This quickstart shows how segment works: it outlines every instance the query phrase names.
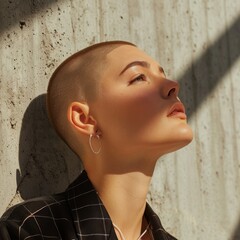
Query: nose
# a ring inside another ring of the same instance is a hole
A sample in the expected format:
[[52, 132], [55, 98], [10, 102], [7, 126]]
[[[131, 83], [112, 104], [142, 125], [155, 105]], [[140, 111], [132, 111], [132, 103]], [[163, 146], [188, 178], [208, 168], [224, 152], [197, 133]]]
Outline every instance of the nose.
[[166, 98], [176, 97], [174, 98], [178, 97], [179, 90], [179, 86], [178, 82], [171, 80], [167, 79], [166, 78], [164, 82], [163, 82], [161, 94], [162, 94], [163, 98], [168, 99]]

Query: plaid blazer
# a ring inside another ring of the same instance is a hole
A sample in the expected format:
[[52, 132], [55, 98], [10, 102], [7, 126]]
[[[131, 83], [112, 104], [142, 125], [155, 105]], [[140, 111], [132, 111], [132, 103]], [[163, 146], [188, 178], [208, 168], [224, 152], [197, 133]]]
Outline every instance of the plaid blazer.
[[[0, 220], [0, 240], [55, 240], [53, 239], [62, 240], [118, 240], [114, 230], [112, 222], [103, 204], [98, 196], [85, 171], [83, 171], [79, 177], [71, 184], [65, 192], [49, 197], [42, 197], [23, 202], [7, 210]], [[145, 211], [145, 216], [149, 224], [155, 240], [177, 240], [164, 230], [159, 219], [147, 203]]]

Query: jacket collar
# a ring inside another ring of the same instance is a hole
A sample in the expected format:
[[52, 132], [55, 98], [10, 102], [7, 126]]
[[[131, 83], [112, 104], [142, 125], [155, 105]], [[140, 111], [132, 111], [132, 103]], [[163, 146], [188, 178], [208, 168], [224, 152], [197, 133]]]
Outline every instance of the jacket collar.
[[86, 239], [84, 238], [97, 240], [106, 240], [108, 239], [117, 240], [114, 230], [112, 231], [113, 228], [111, 220], [101, 200], [98, 196], [96, 191], [93, 186], [88, 177], [86, 171], [83, 171], [80, 175], [69, 187], [66, 192], [69, 205], [71, 209], [73, 219], [77, 235], [79, 239]]
[[[79, 239], [85, 239], [86, 236], [90, 240], [117, 240], [117, 236], [116, 236], [112, 222], [108, 213], [91, 182], [88, 177], [86, 171], [83, 171], [77, 179], [70, 185], [66, 191], [67, 195], [67, 199], [69, 204], [73, 219], [77, 235]], [[151, 229], [155, 240], [177, 240], [174, 238], [165, 231], [158, 217], [147, 203], [145, 211], [145, 216], [147, 220], [150, 224]]]
[[147, 220], [150, 225], [150, 226], [154, 240], [178, 240], [175, 238], [167, 232], [165, 230], [162, 225], [160, 220], [156, 213], [155, 213], [149, 205], [148, 203], [147, 203], [145, 211], [145, 216]]

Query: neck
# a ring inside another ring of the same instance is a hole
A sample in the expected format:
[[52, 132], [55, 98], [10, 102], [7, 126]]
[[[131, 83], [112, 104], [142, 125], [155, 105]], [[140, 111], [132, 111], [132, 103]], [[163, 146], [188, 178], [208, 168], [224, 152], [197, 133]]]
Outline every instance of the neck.
[[[143, 230], [147, 225], [143, 218], [146, 204], [146, 198], [148, 190], [149, 185], [151, 180], [151, 176], [147, 175], [142, 172], [129, 172], [121, 174], [113, 174], [105, 173], [100, 171], [97, 173], [92, 171], [88, 172], [89, 178], [90, 178], [110, 216], [112, 221], [121, 231], [126, 239], [137, 239], [140, 235]], [[117, 235], [120, 239], [122, 238], [119, 233], [119, 231], [115, 229]]]

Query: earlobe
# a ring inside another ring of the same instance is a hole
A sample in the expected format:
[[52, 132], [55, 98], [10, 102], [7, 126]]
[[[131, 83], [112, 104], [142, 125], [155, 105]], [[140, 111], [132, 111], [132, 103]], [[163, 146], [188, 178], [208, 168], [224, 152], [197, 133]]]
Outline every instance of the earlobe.
[[69, 121], [74, 128], [82, 133], [89, 135], [92, 133], [94, 128], [95, 128], [96, 122], [90, 115], [89, 117], [89, 107], [87, 104], [79, 102], [73, 102], [70, 105], [69, 104], [67, 116]]

